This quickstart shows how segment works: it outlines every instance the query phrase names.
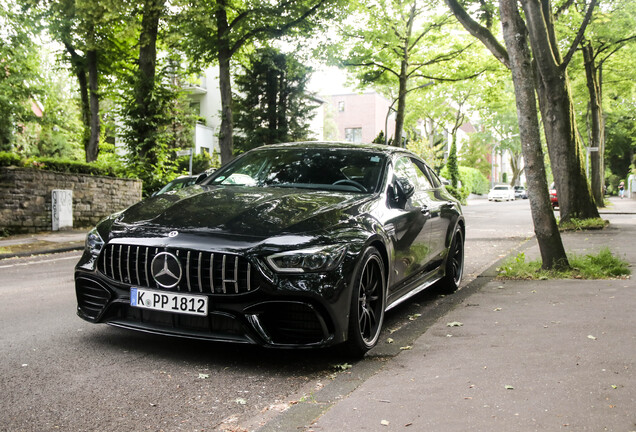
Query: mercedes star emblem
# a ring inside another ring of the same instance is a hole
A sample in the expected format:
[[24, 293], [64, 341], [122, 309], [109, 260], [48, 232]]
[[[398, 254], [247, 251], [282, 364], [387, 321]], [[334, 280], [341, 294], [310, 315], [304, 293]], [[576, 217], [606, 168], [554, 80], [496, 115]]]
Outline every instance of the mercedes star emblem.
[[151, 263], [151, 270], [153, 278], [159, 286], [166, 288], [173, 288], [180, 282], [182, 275], [182, 268], [179, 259], [174, 255], [168, 252], [161, 252], [154, 257]]

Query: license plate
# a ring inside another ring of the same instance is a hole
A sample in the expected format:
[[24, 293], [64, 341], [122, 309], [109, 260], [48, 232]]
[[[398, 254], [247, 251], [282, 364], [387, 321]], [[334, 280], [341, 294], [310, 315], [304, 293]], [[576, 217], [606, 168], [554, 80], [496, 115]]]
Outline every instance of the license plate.
[[194, 315], [206, 316], [208, 312], [208, 297], [197, 295], [169, 293], [132, 287], [130, 291], [130, 305], [134, 307], [171, 312]]

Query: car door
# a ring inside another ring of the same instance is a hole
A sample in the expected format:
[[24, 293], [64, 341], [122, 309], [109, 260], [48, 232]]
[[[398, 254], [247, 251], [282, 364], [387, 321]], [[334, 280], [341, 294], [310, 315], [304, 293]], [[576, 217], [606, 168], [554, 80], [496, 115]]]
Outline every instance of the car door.
[[449, 231], [449, 226], [456, 207], [457, 203], [448, 196], [439, 179], [431, 169], [420, 161], [415, 161], [427, 174], [430, 182], [426, 190], [427, 196], [427, 205], [430, 211], [429, 230], [429, 242], [431, 254], [431, 259], [428, 264], [431, 269], [437, 267], [442, 260], [446, 251], [446, 236]]
[[[389, 194], [391, 216], [387, 224], [393, 227], [391, 237], [394, 253], [394, 264], [393, 285], [397, 290], [409, 281], [421, 274], [430, 258], [430, 235], [428, 222], [430, 218], [427, 193], [422, 181], [424, 173], [413, 161], [409, 156], [401, 155], [394, 160], [393, 175], [390, 188], [396, 191]], [[403, 189], [411, 187], [413, 189], [407, 192]]]

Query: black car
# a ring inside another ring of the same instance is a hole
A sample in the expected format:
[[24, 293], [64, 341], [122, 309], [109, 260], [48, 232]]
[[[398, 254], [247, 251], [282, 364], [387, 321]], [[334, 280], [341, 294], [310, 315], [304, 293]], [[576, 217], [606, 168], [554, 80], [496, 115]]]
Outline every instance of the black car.
[[79, 316], [88, 321], [160, 334], [210, 340], [250, 343], [273, 347], [319, 347], [345, 343], [351, 354], [361, 355], [376, 344], [386, 311], [434, 283], [445, 293], [457, 290], [463, 273], [465, 224], [459, 204], [445, 189], [433, 171], [413, 154], [397, 147], [335, 143], [296, 143], [266, 146], [245, 153], [207, 178], [202, 184], [152, 197], [100, 222], [87, 236], [85, 252], [76, 267], [75, 277]]

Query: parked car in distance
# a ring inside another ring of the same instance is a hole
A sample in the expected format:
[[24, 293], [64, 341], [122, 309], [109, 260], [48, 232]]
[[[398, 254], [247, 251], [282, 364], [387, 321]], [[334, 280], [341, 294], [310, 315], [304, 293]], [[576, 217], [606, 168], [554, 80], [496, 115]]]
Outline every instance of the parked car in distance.
[[515, 193], [513, 188], [509, 185], [497, 185], [493, 188], [492, 188], [488, 194], [488, 201], [515, 201]]
[[523, 186], [514, 186], [514, 192], [515, 198], [527, 199], [528, 197], [527, 191], [525, 187]]
[[377, 344], [386, 311], [433, 284], [441, 292], [454, 292], [460, 285], [464, 264], [465, 223], [460, 204], [447, 192], [434, 172], [413, 153], [393, 146], [340, 143], [293, 143], [265, 146], [246, 152], [199, 184], [149, 198], [101, 221], [87, 236], [85, 252], [74, 270], [78, 315], [85, 320], [145, 332], [196, 339], [253, 344], [277, 348], [324, 347], [343, 343], [350, 355], [360, 356]]
[[198, 176], [194, 175], [190, 176], [181, 176], [167, 183], [164, 187], [152, 194], [154, 196], [162, 194], [167, 192], [184, 188], [191, 185], [195, 184]]
[[559, 207], [558, 201], [556, 188], [554, 183], [552, 183], [549, 190], [550, 199], [552, 207], [555, 208]]
[[215, 168], [211, 168], [201, 173], [196, 175], [187, 175], [181, 176], [171, 181], [158, 191], [151, 195], [154, 196], [162, 194], [171, 191], [180, 189], [196, 184], [200, 183], [215, 172]]

